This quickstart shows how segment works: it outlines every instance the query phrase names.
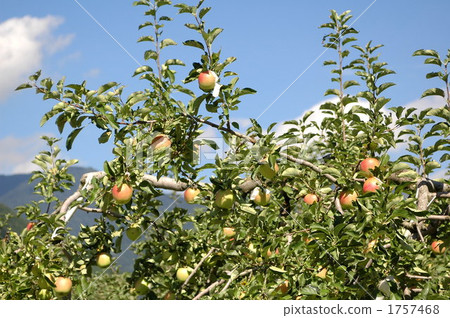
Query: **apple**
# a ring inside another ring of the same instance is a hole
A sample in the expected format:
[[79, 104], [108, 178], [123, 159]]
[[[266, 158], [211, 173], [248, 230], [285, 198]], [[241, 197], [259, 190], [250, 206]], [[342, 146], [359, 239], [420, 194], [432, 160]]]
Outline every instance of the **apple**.
[[55, 292], [59, 293], [60, 294], [66, 294], [70, 293], [72, 286], [72, 282], [70, 278], [62, 277], [57, 277], [55, 280], [55, 286], [54, 288]]
[[144, 295], [148, 293], [149, 289], [149, 284], [144, 277], [142, 277], [136, 281], [134, 287], [135, 285], [135, 290], [138, 295]]
[[378, 178], [374, 177], [370, 177], [364, 182], [363, 187], [363, 193], [374, 192], [379, 189], [379, 188], [382, 183]]
[[261, 206], [265, 206], [269, 204], [271, 195], [270, 196], [270, 191], [266, 190], [264, 192], [258, 187], [257, 187], [252, 191], [251, 196], [251, 200], [253, 200], [255, 204]]
[[26, 227], [26, 230], [29, 231], [30, 230], [34, 227], [35, 223], [33, 222], [29, 222]]
[[215, 196], [215, 205], [221, 208], [227, 209], [231, 209], [235, 200], [234, 194], [232, 190], [230, 189], [226, 189], [228, 190], [218, 190]]
[[189, 276], [189, 272], [188, 268], [178, 268], [176, 274], [177, 279], [184, 282]]
[[141, 235], [142, 234], [142, 230], [140, 226], [136, 224], [132, 224], [126, 231], [126, 234], [128, 238], [132, 241], [134, 241], [138, 239]]
[[111, 263], [111, 257], [108, 253], [102, 252], [96, 256], [96, 265], [101, 268], [107, 268]]
[[367, 246], [363, 251], [364, 254], [371, 252], [376, 244], [377, 243], [377, 239], [376, 239], [369, 241], [369, 242]]
[[339, 200], [342, 208], [347, 209], [353, 207], [353, 202], [356, 201], [358, 196], [356, 192], [352, 190], [347, 190], [340, 193]]
[[209, 70], [200, 73], [198, 78], [199, 88], [204, 91], [212, 91], [214, 88], [218, 79], [218, 77], [215, 72]]
[[444, 244], [444, 242], [442, 240], [432, 241], [431, 247], [432, 251], [437, 254], [441, 254], [445, 252], [446, 248], [447, 247], [442, 246], [440, 246]]
[[[269, 248], [266, 253], [267, 257], [271, 258], [270, 257], [274, 254], [273, 253], [270, 249], [271, 248]], [[279, 255], [279, 250], [280, 249], [276, 248], [275, 253], [275, 255]]]
[[168, 291], [164, 297], [164, 300], [175, 300], [176, 298], [175, 299], [175, 294], [173, 294], [173, 293], [169, 291], [169, 293]]
[[161, 151], [166, 149], [170, 147], [172, 142], [168, 136], [163, 134], [158, 134], [152, 141], [150, 147], [153, 151]]
[[265, 164], [261, 164], [258, 169], [259, 173], [265, 178], [269, 179], [270, 180], [274, 178], [276, 174], [279, 170], [279, 167], [277, 163], [275, 163], [273, 169], [271, 168], [269, 163], [263, 163]]
[[200, 192], [200, 190], [198, 189], [191, 188], [187, 188], [184, 193], [184, 198], [187, 203], [192, 204]]
[[128, 203], [131, 199], [133, 191], [132, 187], [126, 184], [119, 185], [121, 186], [114, 185], [112, 189], [112, 195], [114, 200], [119, 204], [124, 204]]
[[322, 268], [316, 275], [318, 277], [322, 279], [326, 279], [325, 278], [327, 274], [327, 270], [326, 268]]
[[227, 237], [231, 237], [235, 236], [236, 233], [235, 232], [234, 228], [230, 227], [224, 227], [223, 230], [223, 234]]
[[373, 170], [375, 167], [379, 167], [380, 163], [378, 159], [374, 158], [366, 158], [361, 162], [359, 167], [361, 172], [364, 176], [369, 177], [373, 176], [372, 172], [369, 170]]
[[319, 201], [319, 197], [316, 194], [310, 193], [308, 194], [303, 198], [305, 199], [303, 199], [306, 204], [311, 205]]
[[289, 289], [289, 284], [288, 280], [285, 280], [284, 282], [279, 285], [279, 286], [275, 288], [274, 293], [284, 295], [286, 295]]

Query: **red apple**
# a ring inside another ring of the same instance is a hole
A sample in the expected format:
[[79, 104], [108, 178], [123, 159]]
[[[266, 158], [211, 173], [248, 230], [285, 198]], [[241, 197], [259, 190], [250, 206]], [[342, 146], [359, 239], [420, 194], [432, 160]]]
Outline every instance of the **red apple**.
[[[267, 257], [271, 258], [270, 257], [274, 254], [273, 253], [270, 249], [271, 248], [269, 248], [266, 253]], [[275, 253], [275, 255], [279, 255], [279, 250], [280, 249], [276, 248]]]
[[236, 234], [234, 228], [230, 227], [224, 227], [223, 230], [223, 234], [227, 237], [232, 237]]
[[304, 198], [305, 199], [303, 199], [306, 204], [311, 205], [319, 201], [319, 197], [315, 194], [309, 193], [311, 194], [307, 194]]
[[370, 177], [364, 182], [363, 187], [363, 193], [372, 192], [376, 192], [379, 188], [382, 183], [378, 178], [374, 177]]
[[166, 149], [170, 147], [172, 142], [168, 136], [163, 134], [158, 134], [152, 141], [150, 147], [153, 151], [161, 151]]
[[265, 206], [269, 204], [271, 195], [270, 196], [270, 191], [266, 190], [264, 192], [258, 187], [256, 187], [252, 192], [251, 196], [251, 200], [253, 200], [254, 201], [256, 205], [263, 206]]
[[372, 172], [369, 170], [372, 170], [377, 167], [379, 167], [380, 163], [378, 159], [374, 158], [365, 158], [360, 164], [360, 170], [364, 176], [369, 177], [373, 176]]
[[26, 227], [26, 230], [29, 231], [30, 230], [34, 227], [35, 223], [33, 222], [29, 222]]
[[342, 208], [347, 209], [352, 207], [353, 206], [353, 202], [356, 201], [358, 196], [356, 192], [351, 190], [347, 190], [340, 193], [339, 200]]
[[200, 190], [198, 189], [191, 188], [187, 188], [184, 193], [184, 198], [187, 203], [192, 204], [197, 196], [200, 192]]
[[112, 189], [112, 195], [115, 201], [119, 204], [124, 204], [128, 203], [131, 199], [133, 191], [132, 187], [126, 184], [122, 184], [121, 186], [114, 185]]
[[214, 88], [218, 79], [217, 75], [212, 71], [205, 71], [201, 73], [200, 74], [198, 78], [199, 88], [203, 90], [204, 91], [212, 91]]
[[101, 268], [107, 268], [111, 263], [111, 256], [107, 253], [102, 252], [96, 256], [96, 265]]
[[60, 294], [68, 294], [71, 290], [72, 286], [72, 282], [70, 278], [62, 277], [57, 277], [55, 280], [55, 286], [54, 288], [55, 292], [59, 293]]
[[432, 251], [437, 254], [441, 254], [445, 252], [446, 248], [447, 247], [441, 246], [445, 243], [442, 240], [432, 241], [431, 247]]
[[225, 190], [218, 190], [215, 196], [215, 205], [221, 208], [227, 209], [231, 209], [235, 200], [234, 194], [232, 190], [229, 189]]

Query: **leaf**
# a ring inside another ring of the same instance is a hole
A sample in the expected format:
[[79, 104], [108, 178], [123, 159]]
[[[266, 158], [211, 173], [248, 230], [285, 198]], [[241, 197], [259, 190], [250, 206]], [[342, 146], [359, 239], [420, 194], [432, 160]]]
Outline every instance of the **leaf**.
[[165, 47], [173, 45], [177, 45], [177, 43], [173, 40], [168, 38], [163, 40], [162, 41], [160, 44], [161, 49]]
[[249, 206], [243, 205], [241, 205], [241, 210], [245, 212], [249, 213], [253, 215], [256, 215], [257, 213], [255, 209]]
[[202, 8], [199, 13], [199, 16], [201, 20], [209, 11], [210, 11], [211, 7], [204, 7], [206, 8]]
[[324, 96], [333, 95], [339, 96], [340, 95], [340, 91], [337, 89], [328, 89], [324, 94]]
[[207, 43], [212, 44], [216, 38], [223, 30], [224, 29], [218, 28], [214, 28], [213, 30], [208, 33], [207, 42]]
[[360, 85], [357, 81], [353, 80], [347, 80], [349, 81], [345, 81], [343, 85], [343, 88], [346, 89], [349, 87], [353, 86], [357, 86]]
[[416, 50], [413, 54], [413, 56], [432, 56], [438, 58], [439, 58], [439, 54], [434, 50], [428, 49], [429, 50], [423, 49], [418, 49], [420, 50]]
[[118, 85], [118, 83], [114, 82], [110, 82], [108, 83], [103, 85], [99, 87], [98, 92], [97, 94], [99, 95], [113, 87]]
[[302, 173], [301, 172], [299, 169], [293, 168], [290, 167], [283, 171], [282, 176], [287, 177], [293, 177], [298, 176]]
[[144, 59], [147, 60], [152, 59], [156, 60], [158, 55], [156, 51], [152, 50], [147, 50], [144, 54]]
[[276, 272], [282, 273], [286, 273], [287, 271], [283, 269], [273, 266], [270, 266], [269, 269]]
[[149, 36], [143, 36], [138, 39], [137, 42], [141, 42], [146, 41], [154, 42], [155, 40], [153, 36], [147, 35]]
[[198, 48], [203, 50], [203, 51], [205, 50], [204, 46], [201, 42], [194, 40], [188, 40], [182, 43], [184, 44], [184, 45]]
[[339, 170], [335, 168], [330, 167], [328, 168], [327, 168], [323, 170], [323, 174], [329, 174], [333, 176], [338, 177], [341, 175], [341, 171], [339, 171]]
[[66, 142], [66, 149], [69, 150], [71, 149], [74, 141], [77, 136], [81, 131], [84, 127], [79, 128], [75, 129], [68, 135]]
[[433, 88], [426, 90], [422, 95], [421, 97], [424, 98], [424, 97], [437, 95], [438, 96], [445, 97], [445, 94], [443, 90], [439, 88]]
[[28, 83], [23, 83], [25, 84], [22, 84], [15, 89], [16, 91], [24, 89], [30, 88], [33, 86]]
[[147, 72], [152, 72], [153, 70], [150, 66], [144, 65], [146, 66], [142, 66], [136, 69], [133, 75], [134, 76], [135, 76], [142, 73]]
[[394, 173], [401, 170], [411, 169], [411, 167], [406, 163], [401, 162], [396, 164], [391, 168], [391, 172]]

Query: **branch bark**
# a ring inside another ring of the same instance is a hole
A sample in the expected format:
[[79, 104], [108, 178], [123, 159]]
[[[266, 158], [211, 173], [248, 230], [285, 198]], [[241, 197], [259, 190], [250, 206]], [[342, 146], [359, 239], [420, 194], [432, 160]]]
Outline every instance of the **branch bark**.
[[[220, 279], [212, 284], [202, 291], [197, 295], [193, 298], [193, 300], [197, 300], [201, 298], [203, 296], [207, 294], [213, 289], [218, 286], [224, 283], [225, 283], [226, 280], [224, 279]], [[246, 270], [237, 275], [235, 279], [239, 277], [247, 275], [253, 272], [253, 269], [250, 269]]]
[[201, 260], [194, 269], [183, 284], [182, 283], [181, 289], [182, 289], [187, 285], [190, 280], [195, 274], [198, 270], [202, 264], [215, 250], [215, 248], [214, 247], [209, 250], [209, 251]]

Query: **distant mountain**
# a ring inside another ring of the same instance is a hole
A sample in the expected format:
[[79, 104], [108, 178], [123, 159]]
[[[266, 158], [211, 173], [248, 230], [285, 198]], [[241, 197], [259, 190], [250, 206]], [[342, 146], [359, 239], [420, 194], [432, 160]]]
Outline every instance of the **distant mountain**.
[[[30, 184], [29, 181], [31, 174], [20, 174], [16, 175], [0, 175], [0, 218], [2, 214], [8, 213], [17, 214], [13, 209], [19, 206], [27, 204], [34, 200], [40, 200], [39, 196], [33, 193], [36, 181]], [[74, 234], [78, 233], [81, 224], [89, 226], [95, 223], [94, 219], [100, 216], [96, 213], [88, 213], [78, 210], [71, 219], [68, 224]], [[158, 198], [162, 203], [160, 210], [164, 211], [171, 205], [170, 209], [177, 207], [183, 208], [192, 211], [200, 206], [191, 205], [187, 204], [183, 199], [179, 199], [171, 206], [174, 200], [170, 194], [165, 194]], [[69, 173], [73, 174], [76, 180], [74, 190], [58, 194], [58, 198], [63, 199], [67, 198], [76, 188], [83, 174], [93, 171], [95, 169], [78, 167], [70, 167]], [[136, 257], [130, 248], [117, 262], [121, 267], [121, 271], [132, 271], [135, 257]], [[14, 231], [19, 232], [25, 227], [28, 221], [23, 216], [10, 219], [8, 224]], [[125, 236], [122, 243], [123, 250], [129, 246], [132, 242]], [[0, 228], [0, 233], [4, 233], [7, 230]]]

